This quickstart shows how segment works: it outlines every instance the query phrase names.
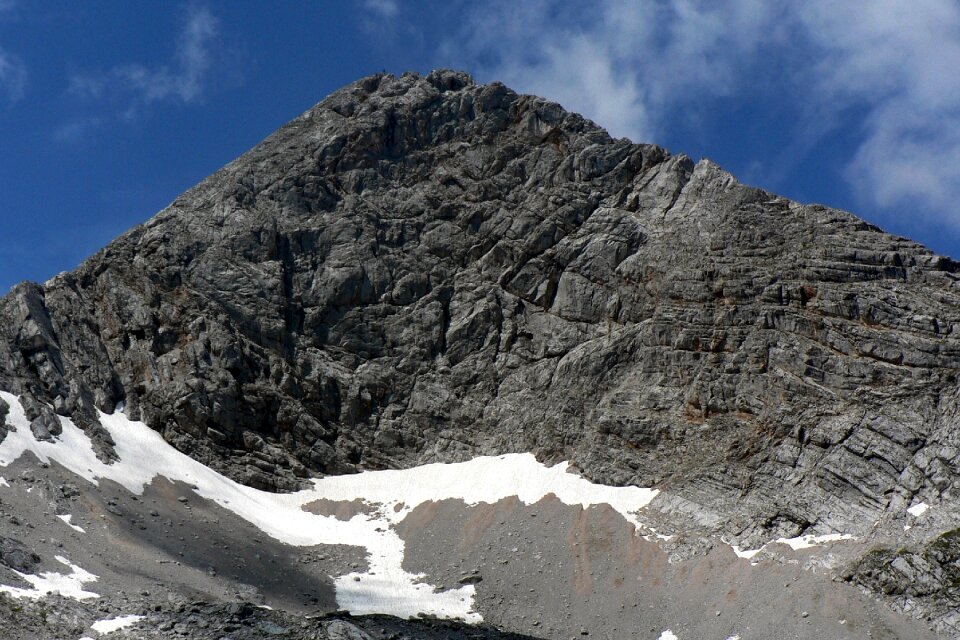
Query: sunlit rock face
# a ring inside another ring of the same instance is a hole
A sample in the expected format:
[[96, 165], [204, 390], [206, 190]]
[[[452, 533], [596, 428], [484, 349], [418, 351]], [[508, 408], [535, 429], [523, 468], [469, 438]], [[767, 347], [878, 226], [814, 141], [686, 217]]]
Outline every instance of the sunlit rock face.
[[[59, 417], [68, 417], [89, 441], [98, 465], [118, 460], [120, 444], [103, 416], [117, 412], [148, 426], [173, 448], [244, 486], [276, 493], [310, 489], [312, 477], [528, 453], [547, 466], [563, 461], [593, 483], [657, 489], [643, 522], [673, 558], [703, 557], [717, 544], [752, 552], [776, 540], [855, 539], [889, 550], [844, 571], [850, 582], [900, 598], [898, 606], [939, 616], [955, 609], [950, 554], [937, 554], [939, 536], [957, 528], [958, 392], [960, 304], [955, 263], [834, 209], [797, 203], [739, 183], [715, 164], [620, 139], [545, 99], [517, 94], [501, 84], [478, 85], [462, 72], [439, 71], [426, 75], [371, 75], [336, 92], [81, 265], [40, 285], [22, 284], [0, 301], [0, 389], [15, 395], [37, 443], [63, 441]], [[919, 573], [888, 570], [904, 543], [923, 562]], [[877, 586], [890, 582], [923, 581], [923, 592]]]

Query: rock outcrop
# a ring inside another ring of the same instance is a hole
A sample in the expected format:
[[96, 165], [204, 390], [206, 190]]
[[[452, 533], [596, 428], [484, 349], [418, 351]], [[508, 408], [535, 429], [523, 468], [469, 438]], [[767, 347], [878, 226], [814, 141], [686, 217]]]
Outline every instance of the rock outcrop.
[[[780, 536], [837, 530], [860, 536], [919, 501], [954, 505], [958, 497], [960, 326], [959, 264], [838, 210], [797, 203], [740, 183], [716, 165], [619, 138], [541, 98], [519, 95], [500, 84], [478, 85], [462, 72], [438, 71], [426, 76], [372, 75], [338, 91], [79, 266], [45, 284], [21, 284], [0, 301], [0, 387], [49, 403], [84, 426], [107, 459], [112, 447], [96, 413], [123, 409], [161, 432], [172, 445], [247, 484], [277, 490], [293, 489], [311, 475], [463, 459], [482, 454], [531, 451], [545, 461], [573, 460], [585, 476], [601, 482], [663, 488], [662, 510], [687, 526], [719, 531], [747, 546]], [[38, 413], [37, 429], [53, 435], [56, 421]]]
[[0, 564], [19, 572], [29, 573], [42, 559], [18, 540], [11, 538], [0, 536]]

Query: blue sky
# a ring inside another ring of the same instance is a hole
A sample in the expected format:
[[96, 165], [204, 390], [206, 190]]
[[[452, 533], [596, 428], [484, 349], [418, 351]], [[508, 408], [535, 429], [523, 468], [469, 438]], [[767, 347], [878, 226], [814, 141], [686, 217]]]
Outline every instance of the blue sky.
[[0, 0], [0, 294], [22, 279], [42, 281], [75, 265], [126, 229], [150, 217], [183, 191], [343, 84], [370, 73], [454, 67], [470, 71], [480, 81], [501, 80], [521, 92], [538, 93], [586, 115], [616, 134], [718, 162], [742, 180], [805, 202], [818, 202], [850, 210], [890, 231], [915, 238], [939, 252], [960, 258], [960, 5], [953, 0], [875, 0], [869, 3], [771, 0], [528, 1], [450, 2], [382, 0], [273, 2], [219, 1], [161, 2]]

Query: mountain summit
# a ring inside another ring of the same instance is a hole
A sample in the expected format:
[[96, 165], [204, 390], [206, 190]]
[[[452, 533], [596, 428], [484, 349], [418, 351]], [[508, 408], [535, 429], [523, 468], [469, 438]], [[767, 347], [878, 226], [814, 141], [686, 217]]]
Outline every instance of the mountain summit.
[[56, 440], [63, 415], [85, 431], [102, 463], [123, 458], [102, 416], [119, 410], [151, 427], [180, 452], [249, 487], [282, 493], [308, 487], [310, 478], [528, 452], [545, 464], [569, 460], [584, 478], [607, 485], [658, 489], [646, 517], [675, 561], [701, 556], [723, 541], [742, 553], [781, 540], [857, 539], [864, 542], [834, 570], [843, 579], [948, 624], [960, 597], [958, 373], [960, 369], [960, 265], [839, 210], [794, 202], [739, 182], [715, 164], [610, 136], [595, 124], [551, 102], [449, 70], [426, 75], [371, 75], [336, 92], [83, 263], [41, 285], [23, 283], [0, 301], [0, 389], [19, 397], [35, 438]]

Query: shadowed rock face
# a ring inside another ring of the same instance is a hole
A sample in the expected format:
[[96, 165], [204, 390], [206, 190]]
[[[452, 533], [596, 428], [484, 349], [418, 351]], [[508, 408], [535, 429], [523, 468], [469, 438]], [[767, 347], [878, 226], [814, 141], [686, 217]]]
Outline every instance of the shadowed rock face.
[[570, 458], [588, 478], [606, 483], [657, 486], [665, 490], [661, 508], [679, 523], [719, 530], [747, 545], [772, 536], [794, 536], [812, 528], [862, 534], [884, 513], [901, 513], [912, 500], [954, 501], [960, 447], [956, 374], [960, 365], [958, 264], [840, 211], [798, 204], [738, 182], [714, 164], [611, 138], [592, 123], [540, 98], [518, 95], [501, 84], [477, 85], [465, 74], [441, 71], [425, 77], [376, 75], [341, 89], [70, 272], [41, 285], [21, 284], [0, 302], [0, 387], [47, 401], [82, 424], [109, 458], [112, 444], [97, 422], [95, 408], [110, 412], [121, 402], [181, 450], [249, 485], [289, 490], [314, 472], [333, 473], [530, 450], [547, 462]]

